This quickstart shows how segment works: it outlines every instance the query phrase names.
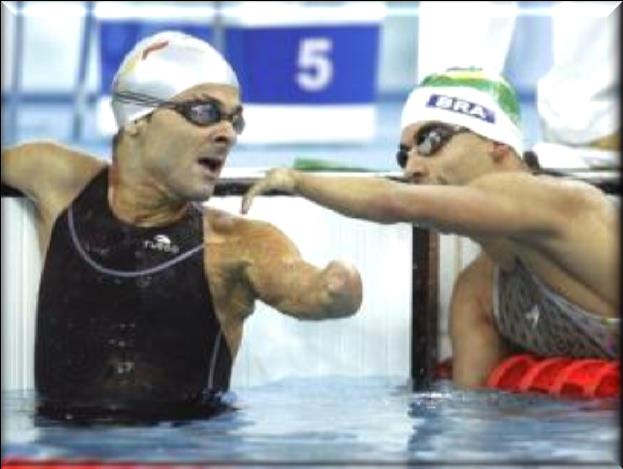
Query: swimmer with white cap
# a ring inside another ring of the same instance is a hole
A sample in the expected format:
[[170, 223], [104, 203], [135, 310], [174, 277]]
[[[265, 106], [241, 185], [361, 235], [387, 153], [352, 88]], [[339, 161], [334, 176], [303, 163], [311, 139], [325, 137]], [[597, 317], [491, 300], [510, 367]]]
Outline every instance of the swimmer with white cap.
[[306, 262], [292, 242], [274, 226], [194, 204], [209, 200], [226, 159], [244, 125], [238, 80], [230, 65], [206, 42], [178, 32], [163, 32], [140, 41], [125, 58], [114, 79], [112, 92], [114, 112], [118, 127], [111, 164], [54, 143], [29, 143], [2, 151], [2, 181], [31, 197], [40, 215], [38, 230], [45, 259], [39, 292], [35, 360], [35, 374], [40, 413], [53, 417], [89, 420], [151, 420], [207, 417], [223, 409], [223, 394], [228, 390], [232, 366], [241, 342], [244, 320], [252, 313], [257, 298], [288, 315], [307, 320], [331, 319], [353, 315], [361, 305], [361, 280], [354, 266], [331, 260], [323, 270]]
[[478, 69], [450, 69], [429, 76], [410, 94], [404, 106], [401, 122], [401, 138], [396, 158], [404, 173], [404, 182], [372, 178], [316, 176], [289, 169], [274, 169], [250, 189], [243, 199], [242, 212], [247, 213], [255, 197], [269, 190], [284, 190], [299, 195], [345, 215], [386, 224], [405, 222], [468, 237], [480, 244], [484, 252], [461, 273], [454, 287], [451, 302], [450, 332], [453, 354], [453, 381], [460, 387], [475, 388], [484, 386], [489, 373], [510, 354], [520, 350], [544, 356], [619, 358], [619, 228], [618, 209], [602, 191], [587, 183], [538, 174], [534, 155], [523, 153], [520, 108], [513, 87], [500, 76]]

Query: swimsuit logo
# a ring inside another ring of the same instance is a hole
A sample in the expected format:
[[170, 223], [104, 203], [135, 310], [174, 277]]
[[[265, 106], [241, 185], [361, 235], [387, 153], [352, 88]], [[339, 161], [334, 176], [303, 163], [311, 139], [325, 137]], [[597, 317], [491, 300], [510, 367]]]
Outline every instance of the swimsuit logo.
[[525, 315], [526, 319], [530, 322], [533, 329], [537, 326], [540, 314], [539, 307], [535, 304]]
[[481, 120], [491, 123], [495, 123], [495, 113], [492, 111], [478, 104], [464, 100], [448, 96], [433, 94], [430, 97], [426, 105], [428, 107], [438, 108], [467, 115], [471, 117], [475, 117]]
[[179, 247], [173, 244], [167, 236], [163, 235], [156, 235], [153, 240], [144, 240], [144, 247], [150, 249], [177, 254], [179, 251]]

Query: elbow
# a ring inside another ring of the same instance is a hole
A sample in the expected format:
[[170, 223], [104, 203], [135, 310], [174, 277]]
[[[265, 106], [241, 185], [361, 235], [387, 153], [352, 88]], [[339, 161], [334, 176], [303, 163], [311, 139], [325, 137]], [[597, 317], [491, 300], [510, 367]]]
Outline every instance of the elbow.
[[342, 262], [334, 261], [329, 264], [325, 270], [325, 285], [327, 302], [324, 309], [326, 318], [343, 318], [352, 316], [360, 309], [362, 301], [362, 286], [361, 277], [358, 271], [351, 265]]

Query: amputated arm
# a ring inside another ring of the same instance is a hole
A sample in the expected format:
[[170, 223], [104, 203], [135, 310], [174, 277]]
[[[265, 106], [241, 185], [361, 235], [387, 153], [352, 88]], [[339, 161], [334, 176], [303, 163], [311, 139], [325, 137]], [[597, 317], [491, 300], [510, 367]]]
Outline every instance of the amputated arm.
[[359, 273], [353, 266], [341, 261], [330, 261], [326, 267], [321, 269], [305, 261], [292, 242], [280, 231], [268, 224], [258, 223], [253, 232], [247, 234], [250, 249], [244, 271], [248, 282], [258, 298], [282, 312], [300, 319], [314, 320], [346, 317], [355, 314], [361, 305], [362, 295], [362, 287]]

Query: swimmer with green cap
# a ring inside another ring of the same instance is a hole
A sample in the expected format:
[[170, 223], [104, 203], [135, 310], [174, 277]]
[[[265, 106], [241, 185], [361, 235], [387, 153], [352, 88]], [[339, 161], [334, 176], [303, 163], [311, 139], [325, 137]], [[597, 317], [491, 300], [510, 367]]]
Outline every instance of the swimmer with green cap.
[[347, 216], [388, 224], [404, 222], [426, 227], [436, 231], [469, 237], [482, 247], [482, 254], [462, 271], [453, 289], [450, 310], [450, 332], [453, 355], [453, 382], [464, 388], [484, 387], [489, 373], [510, 354], [520, 350], [543, 356], [618, 358], [619, 352], [619, 229], [618, 210], [602, 191], [584, 182], [564, 180], [533, 171], [534, 159], [524, 158], [519, 104], [513, 87], [500, 76], [478, 69], [450, 69], [428, 76], [409, 96], [402, 111], [400, 143], [396, 157], [403, 172], [403, 182], [372, 178], [318, 176], [289, 169], [273, 169], [248, 191], [242, 202], [242, 213], [248, 212], [255, 197], [269, 190], [289, 191]]

